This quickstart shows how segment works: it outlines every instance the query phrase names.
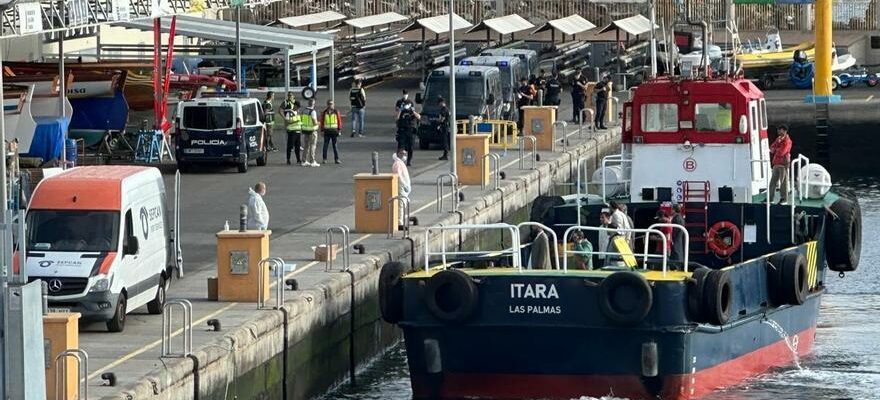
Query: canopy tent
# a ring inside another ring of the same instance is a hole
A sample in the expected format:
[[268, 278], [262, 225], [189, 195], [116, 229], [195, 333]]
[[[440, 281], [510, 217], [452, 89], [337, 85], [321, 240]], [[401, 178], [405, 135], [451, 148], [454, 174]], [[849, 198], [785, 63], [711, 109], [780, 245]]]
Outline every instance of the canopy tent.
[[485, 30], [487, 42], [490, 42], [490, 32], [495, 32], [499, 34], [499, 38], [503, 38], [503, 36], [509, 34], [513, 35], [518, 32], [534, 28], [534, 25], [522, 17], [517, 14], [511, 14], [505, 16], [484, 20], [467, 31], [467, 33], [477, 32]]
[[408, 20], [408, 17], [402, 15], [394, 12], [386, 12], [386, 13], [363, 17], [346, 20], [344, 23], [357, 29], [371, 28], [378, 26], [385, 25]]
[[532, 32], [534, 34], [550, 30], [553, 37], [553, 41], [555, 42], [555, 31], [558, 30], [564, 35], [573, 36], [590, 30], [596, 27], [594, 24], [577, 14], [575, 14], [562, 18], [549, 21], [539, 27]]
[[348, 18], [343, 14], [332, 11], [327, 11], [323, 12], [297, 16], [279, 18], [278, 22], [283, 25], [292, 28], [298, 28], [327, 23], [329, 28], [330, 23], [334, 23], [333, 26], [336, 26], [338, 22]]
[[[333, 35], [322, 33], [244, 23], [240, 23], [239, 34], [242, 44], [272, 48], [280, 50], [286, 54], [285, 71], [285, 90], [290, 91], [290, 66], [289, 57], [297, 55], [312, 54], [312, 69], [317, 70], [315, 55], [318, 50], [330, 49], [330, 62], [333, 66], [333, 48], [334, 42]], [[176, 24], [176, 35], [228, 42], [234, 42], [237, 35], [234, 21], [206, 19], [188, 16], [178, 16]], [[153, 31], [153, 20], [148, 20], [119, 23], [123, 27], [147, 31]], [[170, 32], [170, 19], [161, 19], [161, 28], [163, 32]], [[330, 92], [332, 97], [334, 79], [331, 67], [330, 78]], [[317, 77], [312, 73], [312, 87], [317, 89]], [[268, 54], [264, 57], [269, 60], [276, 55]]]
[[[628, 34], [637, 36], [652, 31], [650, 20], [641, 15], [635, 15], [630, 17], [613, 21], [608, 25], [602, 29], [599, 33], [604, 33], [614, 31], [623, 31]], [[654, 23], [654, 30], [659, 27]]]

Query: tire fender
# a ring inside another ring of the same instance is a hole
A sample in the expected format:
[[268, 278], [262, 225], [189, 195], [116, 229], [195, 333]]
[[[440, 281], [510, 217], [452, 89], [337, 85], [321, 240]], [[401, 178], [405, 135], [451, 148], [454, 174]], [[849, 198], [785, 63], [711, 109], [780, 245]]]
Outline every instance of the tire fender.
[[623, 271], [612, 274], [603, 280], [598, 291], [598, 302], [604, 315], [617, 324], [631, 326], [640, 323], [647, 315], [652, 308], [653, 300], [652, 288], [645, 277], [638, 272]]
[[383, 320], [388, 323], [395, 324], [399, 322], [403, 317], [403, 304], [404, 298], [402, 277], [405, 273], [406, 268], [401, 262], [390, 262], [383, 265], [380, 272], [378, 286], [380, 312]]
[[479, 303], [479, 293], [475, 282], [470, 276], [460, 270], [448, 269], [439, 272], [429, 279], [425, 289], [425, 300], [427, 308], [437, 319], [448, 324], [459, 324], [471, 317]]

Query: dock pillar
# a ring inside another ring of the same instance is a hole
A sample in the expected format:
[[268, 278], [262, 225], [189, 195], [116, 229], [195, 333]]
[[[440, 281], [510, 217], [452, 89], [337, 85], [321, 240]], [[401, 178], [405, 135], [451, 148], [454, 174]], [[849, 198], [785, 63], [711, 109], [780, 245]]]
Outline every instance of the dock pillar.
[[812, 95], [806, 97], [806, 102], [811, 103], [836, 103], [841, 101], [840, 96], [832, 94], [832, 73], [831, 69], [833, 61], [832, 59], [833, 37], [833, 9], [832, 0], [815, 0], [815, 75]]
[[[248, 230], [246, 231], [222, 231], [217, 233], [217, 296], [219, 301], [236, 302], [252, 302], [265, 301], [269, 300], [270, 288], [269, 281], [270, 275], [269, 271], [260, 272], [260, 268], [266, 268], [265, 264], [261, 266], [259, 261], [269, 257], [269, 239], [271, 234], [271, 230]], [[260, 279], [263, 279], [262, 285], [258, 284]]]
[[524, 113], [523, 122], [523, 136], [535, 136], [537, 140], [537, 149], [543, 151], [552, 151], [554, 148], [554, 124], [556, 120], [556, 106], [525, 106], [520, 110]]
[[465, 185], [480, 185], [485, 182], [489, 181], [490, 166], [489, 162], [485, 161], [485, 155], [489, 153], [489, 141], [490, 135], [486, 134], [460, 134], [456, 136], [457, 168], [459, 183]]
[[43, 317], [43, 329], [45, 348], [49, 362], [46, 363], [45, 376], [47, 399], [55, 399], [74, 400], [78, 399], [79, 391], [77, 361], [69, 357], [64, 360], [65, 366], [65, 382], [60, 388], [61, 393], [57, 393], [55, 357], [65, 351], [79, 348], [79, 331], [78, 324], [81, 313], [49, 313]]
[[[354, 175], [355, 191], [355, 233], [388, 233], [389, 218], [399, 219], [399, 202], [389, 202], [389, 199], [399, 195], [399, 184], [398, 175], [391, 173], [384, 173], [374, 174], [363, 173]], [[396, 224], [392, 224], [391, 232], [396, 232], [400, 221]]]

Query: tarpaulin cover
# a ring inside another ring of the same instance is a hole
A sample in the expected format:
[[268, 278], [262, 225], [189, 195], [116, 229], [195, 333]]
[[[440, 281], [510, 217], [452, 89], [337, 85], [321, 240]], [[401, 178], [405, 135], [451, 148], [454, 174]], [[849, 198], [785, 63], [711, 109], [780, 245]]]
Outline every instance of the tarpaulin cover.
[[70, 120], [68, 117], [35, 117], [34, 119], [37, 125], [31, 145], [27, 156], [34, 157], [39, 157], [46, 161], [54, 159], [61, 159], [64, 138], [64, 134], [68, 127]]
[[83, 129], [111, 131], [124, 131], [128, 119], [129, 107], [122, 91], [116, 89], [114, 97], [96, 97], [75, 99], [71, 98], [69, 100], [73, 109], [73, 113], [70, 123], [70, 129]]

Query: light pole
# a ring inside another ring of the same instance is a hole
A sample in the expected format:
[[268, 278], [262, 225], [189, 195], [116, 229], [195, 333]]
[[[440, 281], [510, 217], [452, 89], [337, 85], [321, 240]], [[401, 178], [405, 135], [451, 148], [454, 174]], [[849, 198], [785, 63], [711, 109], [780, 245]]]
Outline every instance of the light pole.
[[[656, 19], [655, 0], [649, 1], [649, 10], [651, 30], [650, 31], [650, 77], [654, 79], [657, 75], [657, 52], [657, 46], [655, 30], [656, 23]], [[706, 44], [706, 40], [704, 37], [704, 47]]]
[[455, 47], [454, 43], [455, 39], [454, 32], [454, 0], [449, 0], [449, 64], [450, 68], [449, 81], [449, 108], [450, 112], [449, 129], [449, 142], [450, 155], [449, 159], [450, 165], [450, 172], [457, 175], [456, 166], [457, 151], [456, 146], [456, 130], [457, 126], [456, 119], [456, 106], [455, 83]]

